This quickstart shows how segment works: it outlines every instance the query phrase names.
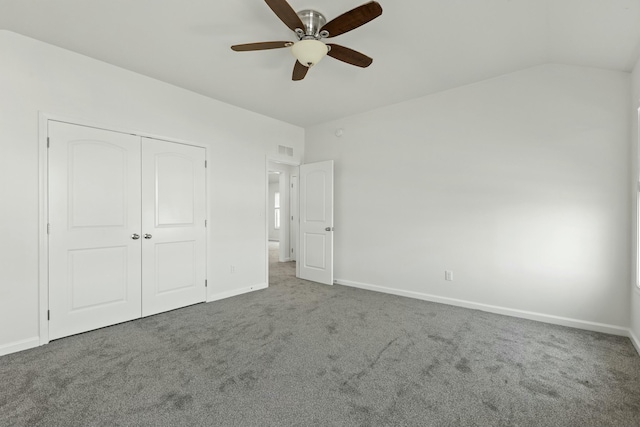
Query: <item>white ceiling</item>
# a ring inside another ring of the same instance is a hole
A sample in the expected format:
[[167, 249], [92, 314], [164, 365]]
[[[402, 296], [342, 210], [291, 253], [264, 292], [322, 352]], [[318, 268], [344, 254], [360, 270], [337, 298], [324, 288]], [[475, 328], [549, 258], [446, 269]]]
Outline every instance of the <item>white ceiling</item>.
[[[294, 35], [261, 0], [0, 0], [0, 27], [110, 63], [258, 113], [301, 126], [311, 125], [493, 77], [540, 64], [551, 62], [629, 71], [640, 54], [640, 0], [379, 0], [384, 10], [382, 16], [360, 28], [329, 40], [374, 57], [373, 65], [363, 70], [326, 57], [300, 82], [290, 81], [294, 60], [288, 49], [253, 52], [232, 52], [229, 45], [261, 41], [294, 40]], [[368, 0], [288, 0], [295, 10], [311, 8], [320, 11], [328, 20]]]

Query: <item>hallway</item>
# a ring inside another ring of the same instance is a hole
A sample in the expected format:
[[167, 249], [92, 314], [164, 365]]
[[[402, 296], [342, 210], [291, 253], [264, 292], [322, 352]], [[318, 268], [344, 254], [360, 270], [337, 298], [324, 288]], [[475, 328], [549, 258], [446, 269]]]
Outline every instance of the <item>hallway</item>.
[[276, 286], [283, 283], [286, 279], [295, 279], [296, 273], [296, 261], [283, 262], [279, 262], [279, 242], [275, 241], [269, 241], [269, 286]]

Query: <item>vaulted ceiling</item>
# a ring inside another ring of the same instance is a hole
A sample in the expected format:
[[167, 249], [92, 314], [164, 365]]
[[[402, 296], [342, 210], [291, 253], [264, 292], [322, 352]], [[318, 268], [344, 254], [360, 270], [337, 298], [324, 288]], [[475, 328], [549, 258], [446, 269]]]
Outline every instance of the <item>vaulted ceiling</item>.
[[[9, 30], [137, 72], [234, 105], [300, 126], [307, 126], [493, 77], [537, 65], [551, 62], [629, 72], [640, 54], [640, 0], [379, 0], [384, 10], [382, 16], [360, 28], [330, 40], [372, 56], [375, 60], [369, 68], [359, 69], [327, 57], [310, 71], [304, 81], [291, 81], [294, 59], [288, 49], [253, 52], [233, 52], [229, 45], [261, 41], [294, 40], [294, 35], [261, 0], [0, 0], [0, 29]], [[329, 20], [367, 0], [288, 0], [294, 10], [317, 9]]]

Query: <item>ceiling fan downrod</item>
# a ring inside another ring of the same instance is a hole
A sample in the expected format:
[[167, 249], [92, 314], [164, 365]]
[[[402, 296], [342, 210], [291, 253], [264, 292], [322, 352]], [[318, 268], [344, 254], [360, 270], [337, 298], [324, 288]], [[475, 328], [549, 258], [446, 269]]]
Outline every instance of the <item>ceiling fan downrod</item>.
[[321, 13], [311, 9], [307, 9], [296, 13], [305, 27], [304, 29], [296, 28], [295, 32], [299, 40], [313, 39], [318, 40], [329, 36], [329, 32], [325, 30], [321, 31], [320, 30], [327, 22], [325, 17]]

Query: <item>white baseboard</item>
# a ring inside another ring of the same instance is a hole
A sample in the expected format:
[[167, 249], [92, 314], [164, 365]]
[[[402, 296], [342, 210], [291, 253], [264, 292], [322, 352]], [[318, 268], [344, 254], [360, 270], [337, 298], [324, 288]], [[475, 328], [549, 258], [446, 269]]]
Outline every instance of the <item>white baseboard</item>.
[[628, 336], [630, 339], [635, 348], [639, 355], [640, 355], [640, 341], [636, 335], [634, 334], [633, 330], [629, 329], [628, 332]]
[[258, 290], [265, 289], [268, 287], [268, 283], [258, 284], [253, 286], [237, 289], [232, 290], [208, 295], [207, 302], [211, 302], [220, 300], [228, 298]]
[[[508, 308], [443, 297], [368, 284], [346, 280], [336, 279], [333, 283], [341, 285], [390, 294], [473, 309], [548, 323], [588, 330], [630, 337], [629, 338], [636, 350], [640, 354], [640, 340], [631, 329], [599, 323], [579, 320]], [[39, 336], [0, 346], [0, 356], [1, 356], [37, 347], [41, 344]], [[207, 302], [212, 302], [267, 288], [267, 283], [252, 286], [214, 294], [208, 297]]]
[[[39, 336], [3, 345], [0, 346], [0, 356], [2, 356], [40, 346], [41, 345]], [[210, 302], [224, 299], [250, 292], [264, 289], [269, 286], [265, 283], [224, 292], [208, 295], [207, 302]]]
[[[340, 279], [336, 279], [334, 283], [341, 285], [385, 293], [428, 301], [484, 311], [504, 315], [532, 320], [581, 329], [623, 336], [629, 336], [630, 332], [628, 328], [612, 325], [569, 318], [528, 311], [514, 309], [457, 299], [398, 289]], [[636, 348], [639, 348], [636, 339]]]
[[36, 347], [40, 346], [40, 340], [38, 336], [31, 338], [4, 345], [0, 346], [0, 356], [25, 350]]

